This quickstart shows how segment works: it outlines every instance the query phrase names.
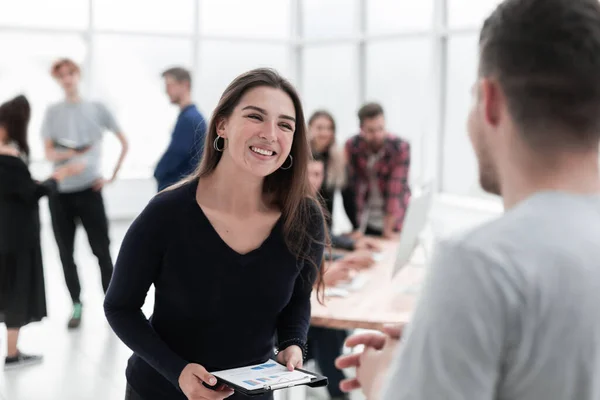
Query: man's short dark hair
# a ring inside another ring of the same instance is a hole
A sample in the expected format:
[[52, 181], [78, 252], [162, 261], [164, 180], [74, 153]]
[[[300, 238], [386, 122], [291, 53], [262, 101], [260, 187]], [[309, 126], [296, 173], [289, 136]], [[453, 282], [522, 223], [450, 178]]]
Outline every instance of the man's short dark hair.
[[600, 135], [600, 7], [598, 0], [507, 0], [500, 4], [483, 25], [480, 37], [480, 76], [497, 79], [506, 98], [509, 110], [524, 138], [534, 145], [583, 146], [597, 145]]
[[178, 82], [185, 82], [189, 83], [190, 87], [191, 87], [192, 80], [190, 72], [186, 69], [181, 67], [173, 67], [166, 70], [162, 73], [162, 77], [165, 78], [169, 76], [176, 80]]
[[383, 108], [380, 104], [376, 103], [367, 103], [360, 108], [358, 112], [358, 116], [361, 127], [365, 120], [374, 118], [384, 114]]

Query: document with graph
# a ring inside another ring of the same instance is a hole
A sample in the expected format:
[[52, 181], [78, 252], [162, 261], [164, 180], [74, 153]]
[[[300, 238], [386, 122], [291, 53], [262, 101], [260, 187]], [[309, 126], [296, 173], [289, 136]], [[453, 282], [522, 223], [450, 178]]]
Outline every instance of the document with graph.
[[272, 360], [261, 364], [227, 370], [211, 372], [220, 382], [225, 384], [234, 389], [247, 394], [261, 394], [267, 392], [299, 385], [320, 386], [325, 386], [328, 379], [310, 372], [298, 369], [290, 372], [286, 367]]

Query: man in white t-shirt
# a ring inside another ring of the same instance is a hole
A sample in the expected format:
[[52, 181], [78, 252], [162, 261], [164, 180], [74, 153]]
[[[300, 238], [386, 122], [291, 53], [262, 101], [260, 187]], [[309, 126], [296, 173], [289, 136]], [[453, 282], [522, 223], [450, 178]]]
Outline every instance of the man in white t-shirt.
[[[74, 248], [76, 227], [80, 222], [86, 231], [92, 252], [98, 260], [103, 290], [106, 292], [112, 275], [113, 263], [110, 251], [109, 228], [102, 193], [103, 188], [115, 180], [128, 150], [128, 141], [112, 114], [104, 104], [100, 102], [83, 99], [79, 92], [80, 70], [78, 65], [70, 59], [60, 59], [53, 64], [51, 71], [52, 75], [64, 91], [65, 99], [50, 106], [46, 110], [41, 130], [44, 141], [46, 158], [57, 168], [70, 163], [82, 163], [85, 167], [81, 173], [65, 179], [58, 184], [58, 192], [48, 198], [52, 221], [53, 229], [63, 267], [66, 284], [73, 302], [73, 311], [68, 324], [68, 328], [76, 328], [80, 326], [82, 314], [82, 303], [80, 299], [81, 288], [74, 256]], [[120, 156], [112, 174], [108, 180], [101, 175], [102, 147], [102, 138], [106, 130], [114, 133], [121, 145]]]
[[382, 399], [517, 400], [561, 399], [600, 400], [600, 176], [597, 156], [600, 133], [600, 3], [596, 0], [506, 0], [487, 19], [481, 31], [478, 80], [473, 87], [474, 101], [467, 128], [479, 162], [481, 186], [488, 192], [502, 195], [506, 212], [501, 218], [439, 245], [411, 323], [406, 326], [400, 344], [391, 336], [372, 334], [348, 339], [347, 345], [367, 344], [365, 352], [337, 360], [338, 368], [357, 366], [357, 378], [341, 383], [343, 391], [361, 388], [370, 400]]

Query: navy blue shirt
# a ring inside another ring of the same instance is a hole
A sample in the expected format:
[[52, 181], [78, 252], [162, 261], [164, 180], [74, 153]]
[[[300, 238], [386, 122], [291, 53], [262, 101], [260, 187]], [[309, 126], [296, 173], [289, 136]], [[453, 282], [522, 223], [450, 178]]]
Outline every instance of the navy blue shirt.
[[154, 176], [157, 181], [159, 191], [177, 182], [182, 178], [192, 173], [198, 164], [203, 151], [206, 134], [206, 123], [203, 117], [198, 110], [195, 105], [191, 104], [183, 109], [180, 113], [173, 131], [170, 144], [157, 165], [154, 172]]
[[[310, 320], [310, 298], [316, 275], [315, 264], [320, 266], [323, 255], [324, 221], [314, 204], [308, 205], [310, 212], [309, 233], [315, 240], [303, 246], [306, 257], [298, 258], [288, 250], [283, 237], [283, 218], [279, 219], [269, 236], [260, 247], [244, 255], [237, 253], [222, 240], [197, 203], [195, 197], [198, 180], [181, 187], [157, 194], [133, 223], [124, 238], [104, 305], [106, 316], [113, 330], [134, 353], [129, 361], [126, 374], [129, 384], [143, 399], [186, 399], [178, 385], [179, 375], [189, 362], [201, 364], [210, 371], [232, 368], [263, 362], [273, 356], [275, 333], [280, 343], [298, 340], [305, 342]], [[148, 290], [153, 283], [155, 287], [155, 302], [153, 314], [148, 321], [141, 310]]]

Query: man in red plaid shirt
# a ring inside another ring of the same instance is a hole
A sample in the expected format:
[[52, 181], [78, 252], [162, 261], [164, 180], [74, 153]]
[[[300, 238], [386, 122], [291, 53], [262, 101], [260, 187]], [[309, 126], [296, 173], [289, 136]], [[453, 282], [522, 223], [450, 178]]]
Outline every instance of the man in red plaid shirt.
[[378, 103], [367, 103], [359, 111], [360, 133], [348, 140], [345, 146], [348, 170], [348, 186], [345, 192], [344, 204], [355, 230], [364, 234], [394, 238], [401, 229], [405, 213], [411, 193], [408, 181], [410, 161], [410, 146], [408, 142], [387, 132], [385, 128], [384, 110]]

